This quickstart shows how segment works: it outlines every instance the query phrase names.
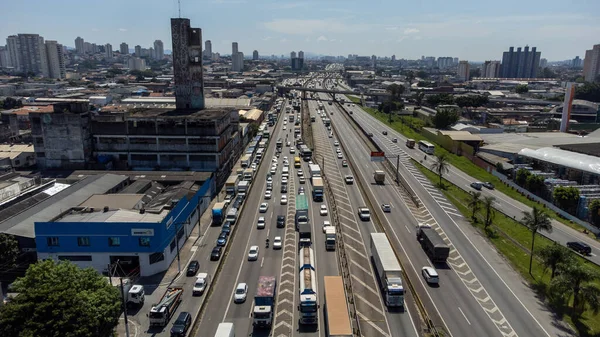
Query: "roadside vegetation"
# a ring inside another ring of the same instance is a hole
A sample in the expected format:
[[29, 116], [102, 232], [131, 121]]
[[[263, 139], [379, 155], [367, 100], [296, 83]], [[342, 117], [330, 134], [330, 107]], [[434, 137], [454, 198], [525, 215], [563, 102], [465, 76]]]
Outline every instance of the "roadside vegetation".
[[[493, 208], [493, 197], [481, 198], [480, 192], [468, 193], [442, 178], [442, 192], [474, 227], [478, 229], [497, 250], [509, 260], [514, 269], [518, 271], [531, 287], [559, 318], [564, 320], [574, 327], [580, 337], [600, 337], [600, 267], [590, 262], [563, 246], [554, 243], [540, 234], [552, 230], [547, 213], [536, 207], [530, 212], [524, 213], [521, 219], [514, 219]], [[434, 184], [439, 182], [439, 175], [413, 160], [417, 168]]]
[[[436, 146], [435, 151], [435, 156], [445, 155], [449, 164], [455, 167], [470, 176], [479, 181], [486, 182], [491, 182], [497, 190], [518, 201], [530, 207], [541, 206], [538, 202], [529, 199], [518, 191], [505, 184], [498, 178], [475, 164], [466, 157], [456, 155], [444, 149], [440, 146]], [[390, 115], [372, 108], [363, 107], [364, 110], [382, 122], [388, 125], [398, 132], [409, 138], [415, 139], [416, 141], [423, 140], [432, 141], [424, 137], [420, 132], [421, 128], [425, 126], [425, 122], [419, 118], [407, 116], [400, 117], [393, 114]], [[552, 219], [556, 220], [578, 231], [583, 232], [585, 228], [560, 216], [555, 212], [549, 211], [548, 216]], [[350, 96], [346, 96], [351, 100], [356, 103], [360, 104], [360, 99]], [[596, 239], [595, 235], [591, 232], [587, 234], [591, 238]]]

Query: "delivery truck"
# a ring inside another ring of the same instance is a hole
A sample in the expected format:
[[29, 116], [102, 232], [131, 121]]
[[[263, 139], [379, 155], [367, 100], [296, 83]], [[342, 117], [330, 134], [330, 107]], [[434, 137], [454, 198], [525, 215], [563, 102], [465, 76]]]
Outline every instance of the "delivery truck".
[[416, 232], [417, 238], [420, 242], [422, 247], [434, 263], [444, 263], [448, 257], [450, 252], [449, 246], [445, 243], [441, 237], [434, 228], [427, 224], [418, 224], [416, 228]]
[[218, 202], [216, 203], [215, 203], [212, 209], [212, 221], [211, 225], [214, 226], [220, 226], [222, 223], [224, 219], [225, 215], [225, 202]]
[[271, 328], [273, 320], [273, 311], [275, 303], [276, 289], [277, 284], [275, 276], [260, 276], [259, 278], [254, 300], [253, 317], [253, 326], [257, 328]]
[[371, 247], [372, 259], [382, 291], [384, 301], [388, 307], [393, 307], [404, 306], [404, 290], [402, 280], [402, 269], [390, 244], [385, 233], [371, 233]]
[[313, 177], [312, 180], [312, 193], [313, 201], [317, 202], [321, 202], [323, 201], [324, 193], [324, 188], [323, 179], [320, 177]]

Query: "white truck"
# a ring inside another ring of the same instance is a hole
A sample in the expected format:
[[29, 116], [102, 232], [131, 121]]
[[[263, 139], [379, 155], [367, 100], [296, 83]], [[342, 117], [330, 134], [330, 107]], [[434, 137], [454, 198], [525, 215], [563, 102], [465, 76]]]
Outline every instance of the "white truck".
[[371, 233], [371, 247], [372, 257], [380, 284], [384, 295], [384, 301], [388, 307], [395, 307], [404, 306], [404, 290], [402, 280], [402, 269], [390, 244], [385, 233]]
[[215, 337], [234, 337], [235, 335], [234, 324], [229, 322], [224, 322], [226, 323], [220, 323], [217, 328], [217, 330], [214, 336]]
[[309, 164], [309, 172], [311, 180], [314, 177], [321, 177], [321, 170], [318, 164]]
[[[131, 306], [143, 306], [145, 299], [145, 293], [143, 285], [136, 285], [128, 278], [110, 277], [106, 277], [107, 282], [118, 289], [120, 297], [124, 293], [126, 305]], [[122, 278], [123, 293], [121, 293], [121, 280]]]
[[238, 213], [238, 209], [234, 207], [232, 207], [227, 213], [225, 220], [229, 222], [233, 225], [237, 221]]
[[244, 196], [248, 194], [250, 183], [249, 181], [240, 181], [237, 186], [237, 191], [238, 195]]
[[327, 226], [325, 229], [325, 244], [326, 250], [335, 250], [336, 248], [336, 231], [334, 226]]
[[300, 313], [300, 324], [314, 325], [318, 324], [318, 309], [317, 280], [315, 268], [315, 256], [312, 248], [308, 247], [302, 247], [299, 254], [300, 268], [300, 273], [299, 277], [300, 281], [300, 303], [299, 307]]

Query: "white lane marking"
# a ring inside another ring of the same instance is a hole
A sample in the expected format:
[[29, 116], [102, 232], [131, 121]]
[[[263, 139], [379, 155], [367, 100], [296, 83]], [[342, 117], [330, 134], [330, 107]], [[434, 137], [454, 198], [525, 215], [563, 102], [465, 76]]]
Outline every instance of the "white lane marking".
[[263, 267], [264, 261], [264, 257], [262, 257], [261, 262], [261, 269]]
[[458, 307], [459, 310], [469, 325], [471, 325], [470, 321], [468, 319], [460, 307]]
[[410, 234], [411, 232], [408, 226], [405, 225], [405, 227]]

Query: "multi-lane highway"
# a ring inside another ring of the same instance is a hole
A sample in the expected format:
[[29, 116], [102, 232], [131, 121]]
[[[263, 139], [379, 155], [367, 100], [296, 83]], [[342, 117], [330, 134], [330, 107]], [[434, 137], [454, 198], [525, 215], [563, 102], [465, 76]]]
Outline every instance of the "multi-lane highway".
[[[407, 269], [416, 269], [428, 262], [420, 246], [415, 244], [414, 229], [416, 222], [425, 222], [439, 227], [439, 231], [453, 249], [448, 262], [448, 269], [439, 269], [442, 279], [440, 288], [421, 287], [427, 292], [423, 297], [435, 306], [435, 310], [442, 318], [452, 335], [458, 336], [467, 335], [534, 336], [554, 335], [559, 333], [547, 312], [532, 295], [531, 291], [519, 282], [519, 276], [508, 267], [499, 256], [492, 251], [487, 243], [477, 235], [468, 231], [470, 227], [448, 201], [440, 199], [441, 194], [425, 181], [405, 168], [410, 163], [404, 162], [401, 171], [418, 195], [423, 205], [422, 209], [408, 208], [402, 203], [403, 198], [390, 186], [381, 187], [366, 184], [373, 197], [372, 204], [391, 203], [393, 207], [392, 213], [385, 220], [400, 243], [408, 261]], [[359, 137], [343, 137], [344, 145], [353, 149], [353, 168], [371, 183], [373, 170], [379, 165], [369, 162], [369, 151]], [[349, 135], [353, 132], [359, 135], [349, 122], [349, 115], [337, 111], [333, 120], [333, 125], [340, 134]], [[352, 110], [354, 118], [367, 118], [366, 114], [361, 108], [345, 107]], [[364, 125], [373, 134], [381, 134], [382, 127]], [[421, 279], [410, 278], [413, 282], [422, 283]], [[413, 270], [414, 274], [419, 275], [417, 270]]]

